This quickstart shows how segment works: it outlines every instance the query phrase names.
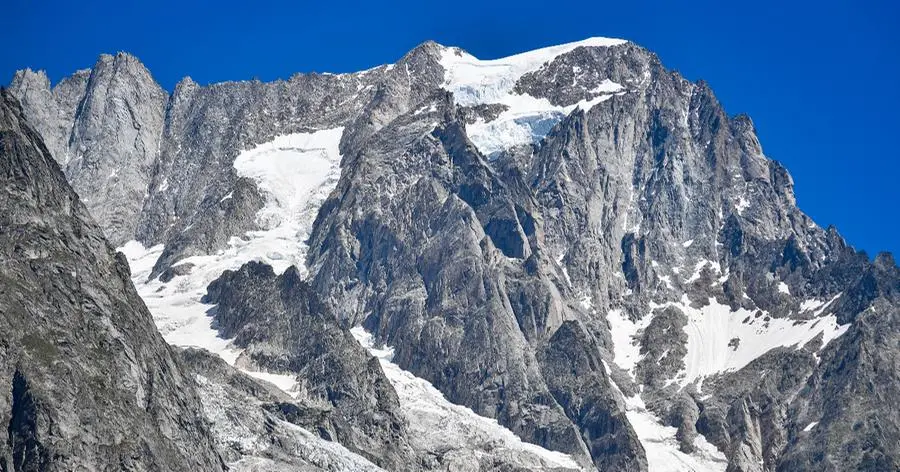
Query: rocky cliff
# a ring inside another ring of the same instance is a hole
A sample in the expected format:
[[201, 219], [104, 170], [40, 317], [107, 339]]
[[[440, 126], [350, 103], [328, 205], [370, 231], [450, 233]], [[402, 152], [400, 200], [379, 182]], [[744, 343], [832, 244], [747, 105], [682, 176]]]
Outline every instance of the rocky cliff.
[[[234, 82], [202, 86], [186, 78], [167, 96], [132, 56], [104, 56], [90, 72], [80, 72], [51, 88], [44, 75], [28, 71], [16, 75], [11, 88], [90, 209], [115, 243], [137, 238], [147, 249], [135, 263], [148, 265], [136, 282], [168, 340], [183, 344], [186, 326], [204, 325], [230, 340], [237, 367], [297, 374], [335, 408], [367, 413], [334, 430], [345, 446], [389, 468], [416, 455], [396, 440], [387, 458], [370, 453], [394, 431], [403, 436], [402, 406], [384, 385], [383, 375], [346, 334], [362, 326], [380, 347], [393, 347], [392, 363], [435, 386], [449, 400], [497, 421], [524, 441], [566, 454], [582, 467], [621, 470], [894, 470], [900, 461], [900, 416], [890, 399], [898, 387], [898, 269], [890, 254], [871, 259], [848, 245], [834, 228], [821, 228], [797, 207], [789, 171], [764, 154], [750, 117], [726, 113], [708, 84], [691, 82], [663, 66], [655, 54], [627, 41], [594, 38], [487, 61], [429, 41], [394, 63], [351, 74], [301, 74], [277, 82]], [[334, 359], [334, 370], [317, 373], [309, 367], [318, 359]], [[100, 163], [126, 180], [100, 179]], [[353, 428], [373, 432], [373, 444], [361, 443]], [[329, 386], [343, 386], [344, 401], [328, 393]], [[243, 264], [256, 259], [273, 268]]]
[[37, 132], [27, 124], [19, 102], [2, 89], [0, 96], [0, 256], [3, 267], [0, 286], [0, 327], [6, 338], [0, 347], [0, 383], [6, 386], [0, 399], [0, 411], [9, 436], [0, 449], [0, 468], [11, 471], [118, 470], [224, 470], [224, 464], [215, 448], [208, 427], [199, 414], [199, 402], [193, 378], [186, 375], [179, 358], [156, 331], [150, 315], [130, 281], [127, 261], [113, 250], [79, 198], [71, 188]]

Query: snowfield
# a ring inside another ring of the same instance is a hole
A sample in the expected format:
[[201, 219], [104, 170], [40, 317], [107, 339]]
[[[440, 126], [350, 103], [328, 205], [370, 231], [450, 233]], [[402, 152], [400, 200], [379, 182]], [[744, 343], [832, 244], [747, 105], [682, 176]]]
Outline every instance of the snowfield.
[[594, 47], [609, 47], [623, 44], [628, 41], [606, 38], [591, 38], [586, 40], [539, 49], [494, 60], [481, 60], [457, 48], [444, 48], [440, 62], [445, 71], [443, 87], [452, 93], [457, 104], [465, 106], [484, 104], [502, 104], [508, 108], [498, 118], [487, 123], [480, 119], [476, 122], [465, 127], [471, 140], [482, 153], [489, 157], [513, 146], [538, 142], [563, 118], [576, 109], [587, 110], [618, 93], [624, 93], [624, 87], [607, 79], [590, 91], [596, 96], [567, 107], [553, 105], [545, 98], [538, 98], [525, 94], [519, 94], [514, 91], [515, 84], [523, 75], [539, 69], [546, 63], [581, 46]]
[[258, 212], [257, 218], [263, 230], [248, 233], [249, 241], [245, 244], [234, 242], [240, 246], [238, 257], [250, 255], [272, 265], [276, 273], [281, 273], [292, 265], [296, 265], [303, 276], [306, 272], [305, 259], [308, 248], [305, 242], [320, 207], [337, 184], [340, 174], [340, 156], [339, 145], [344, 127], [339, 127], [310, 133], [299, 133], [277, 137], [272, 141], [240, 153], [233, 165], [239, 176], [252, 178], [267, 198], [266, 206]]
[[[687, 315], [688, 322], [684, 329], [688, 337], [686, 347], [685, 368], [675, 379], [682, 387], [697, 381], [701, 387], [703, 378], [720, 373], [739, 370], [767, 352], [778, 347], [802, 347], [821, 333], [823, 337], [823, 347], [846, 331], [850, 325], [838, 325], [836, 315], [823, 313], [830, 304], [808, 299], [800, 306], [810, 311], [815, 309], [810, 320], [798, 320], [783, 318], [771, 318], [767, 314], [743, 309], [732, 311], [729, 306], [720, 304], [715, 298], [710, 298], [707, 305], [700, 308], [693, 308], [685, 295], [680, 302], [652, 305], [655, 309], [673, 305]], [[607, 316], [611, 329], [614, 346], [614, 363], [634, 376], [633, 369], [643, 356], [637, 341], [640, 332], [650, 324], [652, 314], [635, 321], [630, 320], [619, 310], [611, 310]]]
[[[212, 326], [211, 306], [200, 303], [208, 285], [226, 270], [235, 270], [247, 262], [256, 260], [270, 264], [278, 274], [295, 264], [305, 274], [306, 239], [319, 208], [336, 185], [340, 174], [340, 155], [338, 147], [343, 128], [325, 130], [281, 136], [239, 154], [233, 164], [239, 176], [252, 178], [266, 196], [267, 204], [257, 213], [261, 230], [248, 232], [242, 237], [232, 237], [228, 247], [216, 254], [190, 257], [178, 261], [176, 266], [191, 264], [190, 274], [176, 276], [167, 283], [148, 279], [153, 266], [163, 250], [162, 244], [148, 249], [135, 240], [119, 248], [130, 262], [133, 283], [150, 311], [161, 334], [171, 345], [203, 348], [218, 355], [233, 366], [242, 351], [220, 336]], [[272, 383], [288, 393], [294, 393], [296, 382], [292, 376], [252, 371], [244, 371], [253, 376]]]
[[[727, 460], [724, 455], [701, 435], [697, 436], [694, 441], [695, 451], [691, 454], [686, 454], [680, 450], [678, 442], [676, 438], [677, 428], [663, 425], [653, 413], [648, 410], [638, 394], [632, 397], [625, 397], [613, 381], [612, 386], [621, 394], [625, 401], [627, 417], [645, 450], [648, 462], [648, 471], [653, 472], [721, 472], [727, 469]], [[608, 374], [609, 368], [604, 361], [604, 366]]]

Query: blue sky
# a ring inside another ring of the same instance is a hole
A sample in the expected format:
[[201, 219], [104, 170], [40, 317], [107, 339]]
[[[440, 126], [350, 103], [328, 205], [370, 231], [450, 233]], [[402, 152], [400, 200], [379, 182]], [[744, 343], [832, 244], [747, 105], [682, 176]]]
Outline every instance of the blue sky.
[[751, 2], [595, 1], [583, 2], [477, 1], [361, 3], [342, 1], [294, 2], [187, 1], [125, 2], [6, 0], [0, 20], [0, 83], [7, 83], [16, 69], [27, 67], [46, 69], [54, 82], [75, 70], [91, 66], [99, 53], [123, 50], [137, 55], [169, 91], [184, 74], [201, 83], [229, 80], [286, 78], [295, 72], [319, 71], [346, 72], [391, 62], [422, 41], [432, 39], [446, 45], [457, 45], [484, 59], [592, 36], [628, 38], [656, 52], [665, 64], [692, 80], [707, 79], [730, 114], [748, 113], [755, 122], [766, 154], [784, 163], [794, 176], [799, 205], [821, 225], [836, 225], [850, 243], [872, 255], [881, 250], [900, 251], [900, 7], [886, 1]]

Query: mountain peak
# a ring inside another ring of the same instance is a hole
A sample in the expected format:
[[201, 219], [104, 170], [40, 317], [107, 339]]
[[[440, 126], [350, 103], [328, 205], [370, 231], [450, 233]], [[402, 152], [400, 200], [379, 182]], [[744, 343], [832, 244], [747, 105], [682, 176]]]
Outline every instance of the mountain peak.
[[44, 89], [50, 89], [50, 81], [45, 70], [39, 70], [35, 71], [30, 68], [25, 68], [15, 72], [10, 84], [10, 88], [19, 88], [26, 89], [36, 87]]

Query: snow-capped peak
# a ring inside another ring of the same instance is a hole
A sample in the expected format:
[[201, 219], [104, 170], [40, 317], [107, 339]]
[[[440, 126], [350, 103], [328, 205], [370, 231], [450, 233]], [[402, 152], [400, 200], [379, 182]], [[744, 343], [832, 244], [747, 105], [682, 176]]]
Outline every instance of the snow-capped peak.
[[615, 94], [624, 92], [624, 87], [608, 79], [589, 91], [595, 96], [573, 105], [565, 106], [554, 105], [548, 99], [515, 92], [515, 85], [523, 75], [537, 70], [554, 59], [579, 47], [608, 47], [624, 44], [625, 40], [596, 37], [560, 45], [547, 47], [493, 60], [481, 60], [458, 48], [452, 47], [442, 49], [439, 62], [444, 69], [444, 79], [443, 88], [451, 92], [456, 103], [463, 106], [471, 106], [483, 104], [499, 104], [506, 108], [496, 119], [487, 122], [480, 120], [467, 126], [467, 133], [472, 141], [483, 154], [491, 156], [516, 145], [538, 142], [564, 117], [576, 109], [587, 110]]
[[458, 104], [466, 106], [484, 103], [496, 103], [512, 91], [517, 80], [525, 74], [538, 69], [544, 64], [553, 60], [560, 55], [570, 52], [579, 47], [610, 47], [626, 43], [626, 40], [598, 37], [592, 37], [584, 40], [542, 48], [492, 60], [481, 60], [456, 47], [447, 47], [442, 50], [440, 64], [445, 70], [444, 87], [453, 93]]

